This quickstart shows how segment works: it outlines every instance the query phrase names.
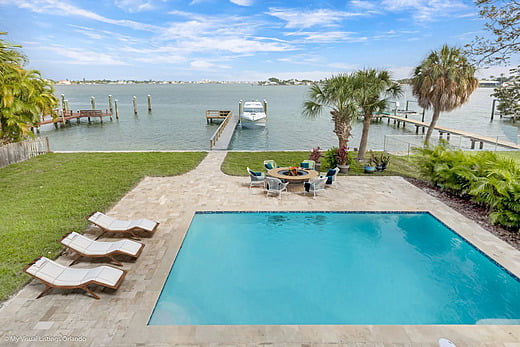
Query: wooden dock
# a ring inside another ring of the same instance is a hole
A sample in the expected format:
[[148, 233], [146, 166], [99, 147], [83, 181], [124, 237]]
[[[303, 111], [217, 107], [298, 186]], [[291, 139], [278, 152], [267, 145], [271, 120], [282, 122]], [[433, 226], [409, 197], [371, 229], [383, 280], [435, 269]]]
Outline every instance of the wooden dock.
[[[479, 148], [483, 150], [483, 144], [486, 143], [492, 144], [506, 148], [520, 150], [520, 145], [506, 141], [502, 141], [497, 138], [493, 138], [479, 135], [460, 130], [452, 129], [440, 126], [435, 126], [435, 130], [439, 131], [439, 136], [441, 139], [445, 133], [448, 142], [451, 134], [458, 135], [467, 138], [471, 141], [471, 149], [475, 149], [475, 143], [479, 141]], [[425, 134], [425, 129], [429, 127], [429, 124], [424, 122], [407, 118], [394, 115], [381, 114], [374, 117], [377, 118], [387, 118], [389, 125], [391, 120], [394, 120], [394, 124], [396, 124], [398, 128], [403, 123], [403, 127], [408, 123], [413, 124], [416, 128], [416, 134], [418, 134], [420, 129], [422, 129], [422, 133]]]
[[223, 122], [219, 126], [213, 135], [210, 139], [210, 150], [227, 150], [232, 137], [238, 123], [239, 118], [238, 114], [234, 115], [231, 111], [215, 111], [218, 112], [225, 112], [227, 113]]
[[81, 118], [87, 118], [89, 123], [91, 122], [91, 118], [99, 118], [101, 123], [103, 123], [103, 117], [110, 117], [110, 120], [112, 120], [112, 112], [104, 112], [101, 110], [79, 110], [79, 112], [75, 112], [71, 111], [62, 112], [57, 118], [43, 117], [42, 118], [38, 126], [49, 124], [53, 124], [57, 128], [59, 124], [63, 125], [70, 122], [72, 120], [76, 119], [79, 124]]
[[207, 124], [213, 123], [213, 121], [224, 121], [228, 115], [232, 113], [232, 111], [212, 110], [207, 110], [206, 113], [206, 118]]

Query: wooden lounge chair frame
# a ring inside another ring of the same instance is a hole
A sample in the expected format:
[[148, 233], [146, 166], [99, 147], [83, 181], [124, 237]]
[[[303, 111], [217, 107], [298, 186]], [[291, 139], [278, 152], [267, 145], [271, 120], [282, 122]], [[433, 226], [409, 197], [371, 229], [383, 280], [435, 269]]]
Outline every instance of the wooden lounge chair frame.
[[[140, 243], [140, 247], [135, 255], [124, 251], [119, 249], [116, 249], [108, 253], [100, 254], [93, 254], [85, 253], [78, 249], [70, 245], [66, 244], [62, 242], [70, 235], [74, 232], [70, 232], [65, 234], [60, 241], [60, 243], [69, 249], [77, 253], [77, 257], [68, 265], [71, 266], [77, 263], [82, 257], [99, 258], [104, 258], [104, 257], [108, 258], [112, 261], [119, 266], [123, 266], [123, 264], [113, 257], [116, 255], [125, 255], [129, 256], [133, 258], [138, 258], [143, 250], [144, 244]], [[81, 238], [86, 238], [84, 235], [78, 234]], [[99, 242], [101, 241], [91, 240], [93, 242]], [[114, 241], [115, 243], [120, 241]]]
[[[97, 211], [95, 211], [85, 218], [91, 223], [95, 225], [103, 231], [95, 240], [100, 239], [106, 232], [113, 233], [129, 233], [134, 240], [140, 240], [135, 233], [137, 231], [146, 231], [150, 233], [154, 233], [160, 224], [161, 223], [151, 220], [147, 220], [154, 222], [155, 226], [150, 230], [144, 229], [138, 226], [124, 230], [120, 230], [108, 229], [90, 219], [93, 216], [97, 213], [99, 213], [115, 221], [121, 221]], [[134, 219], [129, 221], [135, 221]]]
[[[94, 293], [91, 289], [88, 288], [89, 285], [97, 285], [113, 289], [117, 289], [127, 274], [127, 270], [113, 268], [123, 272], [118, 280], [113, 286], [108, 284], [93, 280], [88, 281], [77, 285], [56, 285], [48, 282], [39, 277], [32, 274], [27, 271], [29, 268], [43, 257], [38, 257], [25, 267], [24, 267], [23, 271], [32, 277], [42, 282], [46, 287], [35, 299], [38, 299], [49, 293], [50, 290], [54, 288], [65, 289], [81, 289], [91, 296], [96, 299], [100, 299], [100, 297]], [[62, 267], [64, 265], [58, 264]]]

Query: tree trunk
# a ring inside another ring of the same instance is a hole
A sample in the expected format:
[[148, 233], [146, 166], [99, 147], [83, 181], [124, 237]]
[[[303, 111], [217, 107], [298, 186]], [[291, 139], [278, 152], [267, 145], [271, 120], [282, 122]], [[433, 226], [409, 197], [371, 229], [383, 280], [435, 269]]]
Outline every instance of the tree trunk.
[[435, 126], [439, 118], [440, 114], [439, 108], [438, 107], [434, 107], [434, 110], [431, 122], [428, 129], [424, 142], [425, 145], [428, 146], [432, 134]]
[[362, 132], [357, 159], [362, 160], [366, 159], [364, 157], [366, 153], [368, 140], [370, 123], [373, 115], [369, 115], [365, 114], [364, 116]]
[[338, 118], [333, 111], [331, 113], [333, 117], [334, 125], [334, 133], [337, 135], [338, 139], [338, 148], [342, 148], [343, 146], [347, 147], [348, 145], [348, 140], [351, 135], [351, 131], [352, 127], [350, 123], [351, 122], [346, 122], [341, 120], [339, 116]]

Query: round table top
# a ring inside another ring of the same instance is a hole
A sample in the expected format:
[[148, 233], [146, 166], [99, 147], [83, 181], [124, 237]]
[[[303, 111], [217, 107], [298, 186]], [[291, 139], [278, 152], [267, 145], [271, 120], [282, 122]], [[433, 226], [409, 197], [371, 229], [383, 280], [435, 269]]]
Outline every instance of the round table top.
[[286, 171], [290, 169], [290, 167], [282, 167], [278, 168], [275, 168], [268, 170], [267, 174], [272, 177], [273, 177], [285, 180], [291, 183], [304, 182], [318, 177], [319, 176], [319, 172], [311, 169], [308, 169], [298, 168], [298, 170], [302, 170], [307, 172], [308, 174], [304, 175], [292, 176], [280, 174], [280, 171]]

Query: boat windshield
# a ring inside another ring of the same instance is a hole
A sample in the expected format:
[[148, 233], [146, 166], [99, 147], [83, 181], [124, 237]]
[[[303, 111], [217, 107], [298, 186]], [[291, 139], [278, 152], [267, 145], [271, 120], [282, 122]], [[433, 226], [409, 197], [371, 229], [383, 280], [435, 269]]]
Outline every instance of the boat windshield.
[[262, 113], [264, 112], [263, 108], [259, 107], [255, 108], [256, 107], [250, 108], [252, 107], [250, 107], [244, 108], [243, 112], [256, 113]]

